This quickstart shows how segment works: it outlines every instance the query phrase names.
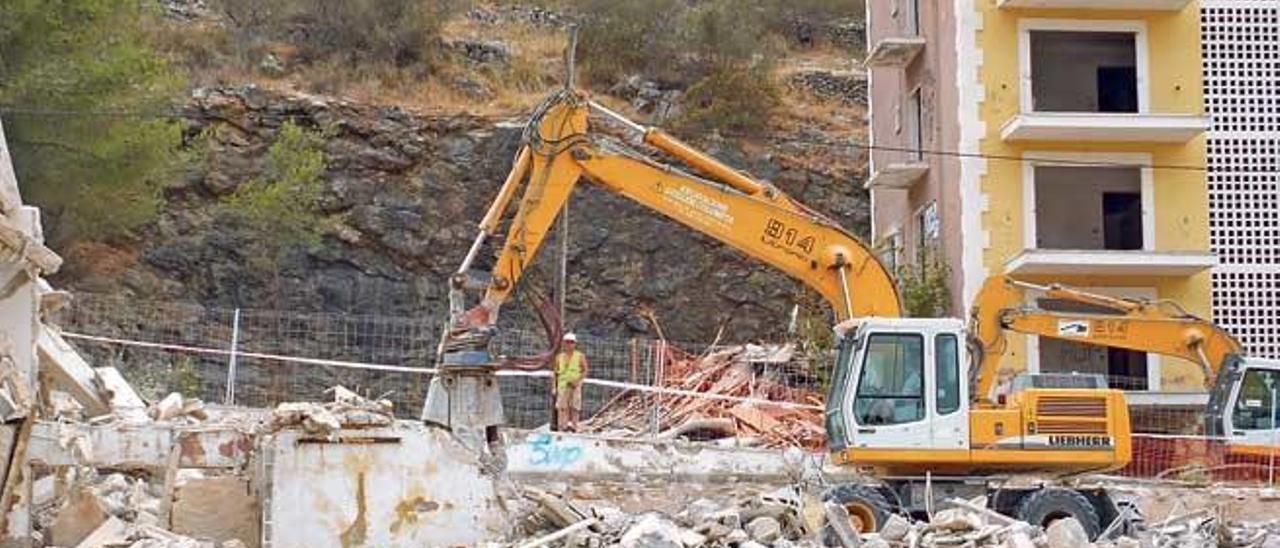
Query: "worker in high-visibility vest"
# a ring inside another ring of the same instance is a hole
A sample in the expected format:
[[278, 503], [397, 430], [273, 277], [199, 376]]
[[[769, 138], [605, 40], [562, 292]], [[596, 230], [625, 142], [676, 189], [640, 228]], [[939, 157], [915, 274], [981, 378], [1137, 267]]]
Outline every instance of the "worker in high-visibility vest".
[[586, 356], [577, 349], [577, 336], [572, 333], [565, 333], [560, 349], [556, 354], [554, 362], [556, 425], [556, 431], [576, 431], [582, 407], [582, 383], [588, 372], [588, 361]]

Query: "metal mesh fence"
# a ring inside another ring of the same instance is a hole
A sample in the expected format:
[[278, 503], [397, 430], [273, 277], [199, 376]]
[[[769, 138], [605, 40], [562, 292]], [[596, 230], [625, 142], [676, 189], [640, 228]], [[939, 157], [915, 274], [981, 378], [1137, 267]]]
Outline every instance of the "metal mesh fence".
[[[391, 399], [400, 418], [418, 418], [426, 396], [437, 345], [445, 323], [444, 315], [408, 318], [364, 315], [297, 313], [282, 311], [214, 308], [188, 304], [146, 301], [111, 295], [77, 294], [73, 305], [58, 312], [52, 320], [94, 367], [115, 366], [145, 398], [154, 401], [175, 390], [189, 397], [250, 407], [272, 407], [285, 401], [324, 401], [329, 388], [339, 384], [369, 397]], [[637, 385], [653, 385], [662, 342], [642, 339], [611, 339], [581, 335], [578, 346], [590, 357], [590, 379]], [[498, 377], [508, 424], [529, 429], [548, 423], [552, 418], [553, 394], [551, 377], [545, 372], [512, 372]], [[500, 330], [490, 349], [498, 355], [527, 355], [545, 350], [549, 344], [543, 331], [516, 326]], [[587, 384], [583, 394], [583, 417], [590, 417], [606, 403], [629, 391], [626, 387]], [[680, 344], [686, 352], [703, 352], [707, 345]]]
[[[444, 324], [444, 317], [392, 317], [220, 309], [187, 304], [142, 301], [116, 296], [84, 294], [52, 319], [93, 366], [116, 366], [143, 396], [154, 401], [172, 391], [218, 403], [233, 397], [235, 406], [272, 407], [284, 401], [326, 401], [326, 389], [339, 384], [366, 395], [391, 399], [400, 418], [418, 418], [424, 401], [437, 344]], [[1205, 403], [1189, 394], [1148, 394], [1144, 401], [1134, 393], [1130, 399], [1133, 430], [1133, 463], [1118, 473], [1133, 477], [1240, 482], [1266, 481], [1275, 477], [1274, 443], [1245, 444], [1205, 436]], [[688, 402], [688, 395], [663, 395], [649, 390], [672, 364], [672, 355], [695, 356], [719, 349], [707, 345], [667, 343], [642, 339], [608, 339], [581, 335], [579, 345], [591, 362], [591, 382], [583, 388], [583, 419], [590, 419], [609, 404], [647, 418], [627, 420], [630, 435], [657, 436], [664, 413], [673, 413], [676, 401]], [[508, 425], [536, 429], [552, 420], [553, 392], [549, 373], [544, 371], [508, 373], [499, 377]], [[750, 385], [779, 383], [801, 394], [820, 394], [816, 363], [803, 368], [756, 367]], [[492, 351], [507, 355], [533, 354], [547, 348], [546, 335], [534, 329], [505, 328], [494, 341]], [[765, 401], [760, 407], [798, 403]], [[639, 432], [634, 424], [652, 425]], [[815, 398], [799, 403], [820, 404]], [[829, 355], [810, 358], [826, 361]]]

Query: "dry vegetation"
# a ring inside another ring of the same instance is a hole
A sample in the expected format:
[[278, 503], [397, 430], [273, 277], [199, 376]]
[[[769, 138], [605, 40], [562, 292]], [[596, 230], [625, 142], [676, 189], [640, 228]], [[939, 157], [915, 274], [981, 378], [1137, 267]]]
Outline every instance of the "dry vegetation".
[[[848, 69], [857, 54], [797, 31], [798, 27], [862, 14], [861, 0], [724, 0], [688, 1], [574, 0], [480, 3], [463, 0], [357, 0], [335, 3], [322, 0], [214, 0], [210, 19], [167, 22], [152, 31], [157, 43], [178, 64], [186, 68], [193, 86], [252, 83], [275, 89], [340, 96], [362, 101], [400, 104], [420, 111], [504, 115], [524, 111], [564, 78], [563, 56], [568, 34], [564, 27], [510, 17], [509, 5], [537, 5], [580, 21], [583, 28], [579, 50], [580, 84], [601, 93], [633, 74], [685, 92], [683, 115], [669, 124], [682, 133], [694, 134], [714, 128], [734, 133], [753, 133], [773, 126], [784, 129], [813, 123], [830, 130], [854, 129], [861, 124], [843, 105], [789, 90], [781, 79], [797, 68]], [[451, 45], [462, 43], [497, 43], [507, 54], [500, 60], [479, 63]], [[468, 12], [474, 8], [500, 17], [473, 17]]]

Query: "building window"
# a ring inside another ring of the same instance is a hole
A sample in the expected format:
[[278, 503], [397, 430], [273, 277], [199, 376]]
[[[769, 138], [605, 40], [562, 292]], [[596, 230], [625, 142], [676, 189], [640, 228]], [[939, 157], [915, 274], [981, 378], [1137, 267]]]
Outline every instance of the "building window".
[[1140, 250], [1145, 248], [1141, 168], [1135, 167], [1102, 167], [1034, 166], [1034, 219], [1027, 221], [1035, 223], [1035, 247], [1042, 249], [1102, 250]]
[[895, 232], [885, 237], [880, 255], [880, 260], [890, 272], [896, 272], [900, 262], [900, 255], [902, 251], [902, 238], [900, 232]]
[[1031, 29], [1027, 38], [1029, 51], [1024, 53], [1029, 59], [1030, 99], [1030, 110], [1040, 112], [1138, 113], [1142, 96], [1140, 83], [1145, 76], [1139, 60], [1139, 33], [1130, 31], [1098, 31]]
[[907, 134], [907, 143], [911, 160], [918, 162], [923, 161], [923, 106], [921, 88], [916, 88], [908, 98], [905, 116], [905, 123]]
[[905, 4], [905, 29], [907, 36], [919, 36], [921, 27], [920, 22], [920, 11], [919, 0], [902, 0]]
[[931, 201], [917, 212], [915, 220], [916, 244], [915, 252], [918, 259], [923, 260], [939, 236], [940, 222], [936, 201]]

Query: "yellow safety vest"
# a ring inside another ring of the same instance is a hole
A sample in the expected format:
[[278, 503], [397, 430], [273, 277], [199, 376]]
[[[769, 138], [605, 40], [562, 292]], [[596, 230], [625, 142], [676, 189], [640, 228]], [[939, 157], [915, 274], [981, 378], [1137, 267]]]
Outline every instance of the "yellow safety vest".
[[568, 356], [563, 352], [557, 352], [556, 363], [557, 387], [562, 390], [581, 380], [583, 376], [583, 372], [581, 366], [583, 355], [581, 351], [574, 350], [572, 354]]

